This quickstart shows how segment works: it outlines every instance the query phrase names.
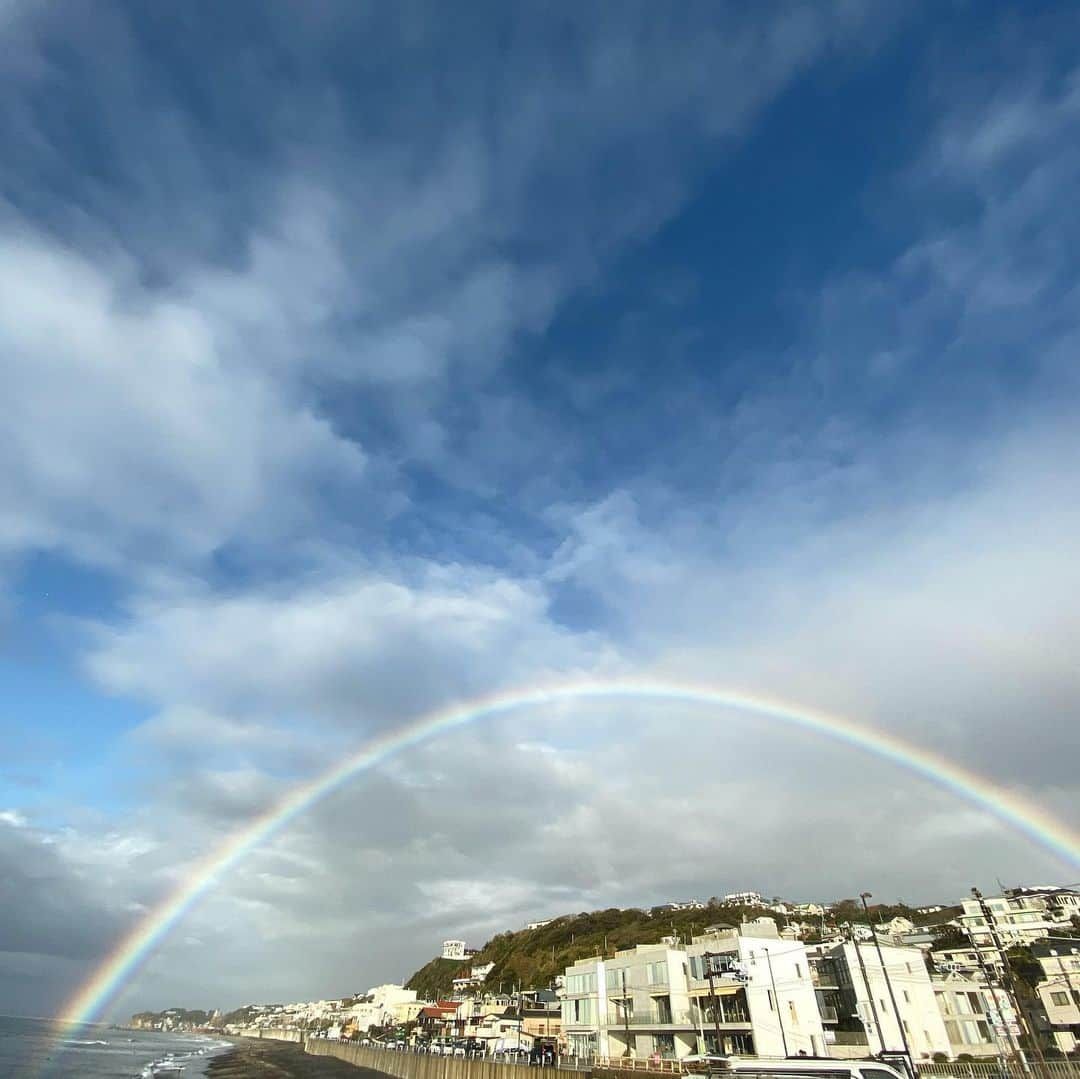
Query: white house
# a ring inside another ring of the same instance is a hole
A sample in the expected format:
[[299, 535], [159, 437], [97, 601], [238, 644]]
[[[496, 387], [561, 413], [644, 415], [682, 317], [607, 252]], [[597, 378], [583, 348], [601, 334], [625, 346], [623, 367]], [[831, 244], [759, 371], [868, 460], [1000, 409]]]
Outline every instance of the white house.
[[[819, 971], [828, 970], [828, 977], [838, 990], [836, 998], [862, 1024], [869, 1052], [903, 1050], [906, 1044], [916, 1064], [931, 1058], [937, 1052], [951, 1056], [951, 1045], [922, 954], [918, 948], [879, 943], [884, 968], [874, 943], [843, 942], [815, 948]], [[897, 1024], [896, 1011], [901, 1018]]]
[[1009, 1029], [1016, 1027], [1017, 1020], [1007, 995], [1003, 990], [987, 987], [979, 975], [951, 972], [943, 975], [935, 975], [931, 979], [937, 1005], [944, 1022], [952, 1057], [964, 1054], [976, 1057], [993, 1057], [1007, 1055], [1009, 1051]]
[[1046, 1018], [1045, 1027], [1059, 1049], [1069, 1053], [1080, 1044], [1080, 939], [1048, 937], [1031, 945], [1032, 954], [1042, 968], [1044, 979], [1037, 989]]
[[562, 1006], [562, 1030], [572, 1051], [579, 1055], [675, 1059], [718, 1048], [725, 1053], [782, 1057], [789, 1054], [823, 1055], [826, 1045], [804, 945], [779, 939], [771, 920], [772, 936], [754, 936], [728, 928], [698, 937], [684, 950], [660, 943], [617, 952], [614, 957], [582, 960], [565, 970]]
[[[765, 918], [744, 924], [739, 928], [697, 936], [687, 950], [691, 1003], [699, 1027], [702, 1050], [765, 1057], [781, 1057], [803, 1053], [813, 1056], [826, 1055], [825, 1033], [817, 1003], [807, 950], [803, 943], [779, 938], [773, 920]], [[714, 977], [710, 986], [707, 971], [726, 968], [729, 976], [720, 982]], [[717, 1046], [717, 1024], [721, 1041]]]

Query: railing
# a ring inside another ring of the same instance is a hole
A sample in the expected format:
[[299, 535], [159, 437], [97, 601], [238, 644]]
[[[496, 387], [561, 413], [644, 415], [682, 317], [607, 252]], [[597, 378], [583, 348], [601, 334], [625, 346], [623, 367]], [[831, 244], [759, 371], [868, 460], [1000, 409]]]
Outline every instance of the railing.
[[[1002, 1069], [998, 1062], [985, 1062], [926, 1064], [919, 1067], [920, 1076], [948, 1076], [957, 1079], [999, 1079], [1002, 1075]], [[1022, 1066], [1008, 1061], [1006, 1073], [1011, 1079], [1080, 1079], [1080, 1065], [1071, 1061], [1047, 1061], [1045, 1067], [1040, 1062], [1029, 1060], [1030, 1072], [1024, 1070]]]
[[695, 1026], [695, 1020], [689, 1011], [675, 1010], [670, 1012], [656, 1012], [636, 1013], [626, 1017], [614, 1014], [609, 1015], [607, 1026], [616, 1030], [620, 1027], [627, 1026], [634, 1028], [674, 1025], [681, 1026]]
[[685, 1068], [681, 1061], [664, 1059], [655, 1060], [647, 1058], [607, 1057], [595, 1057], [592, 1065], [597, 1068], [621, 1071], [635, 1071], [681, 1075], [685, 1073]]
[[835, 1007], [824, 1005], [818, 1005], [821, 1020], [826, 1023], [838, 1021], [838, 1013]]
[[864, 1046], [868, 1045], [868, 1039], [866, 1033], [861, 1031], [833, 1031], [832, 1044], [840, 1045], [859, 1046]]

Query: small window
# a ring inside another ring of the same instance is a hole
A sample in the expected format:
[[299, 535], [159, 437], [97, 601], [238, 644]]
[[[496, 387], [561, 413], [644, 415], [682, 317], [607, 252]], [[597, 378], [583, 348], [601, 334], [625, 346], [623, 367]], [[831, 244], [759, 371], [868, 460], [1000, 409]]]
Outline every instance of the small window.
[[798, 1018], [795, 1004], [793, 1001], [789, 1001], [789, 1010], [791, 1021], [796, 1024], [798, 1023]]
[[903, 992], [904, 999], [906, 1003], [910, 1003], [910, 997], [909, 992], [905, 989]]
[[1068, 994], [1064, 992], [1051, 992], [1051, 998], [1052, 1004], [1056, 1006], [1066, 1006], [1069, 1002]]
[[795, 969], [797, 978], [801, 979], [802, 977], [801, 965], [799, 963], [795, 963]]
[[772, 990], [766, 990], [769, 1006], [771, 1011], [775, 1011], [775, 1006], [774, 1002]]

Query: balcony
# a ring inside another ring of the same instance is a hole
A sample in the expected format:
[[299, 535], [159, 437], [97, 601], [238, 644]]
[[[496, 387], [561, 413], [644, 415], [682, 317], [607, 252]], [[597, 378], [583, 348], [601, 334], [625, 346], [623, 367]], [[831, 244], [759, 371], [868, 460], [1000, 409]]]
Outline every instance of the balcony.
[[868, 1039], [865, 1032], [857, 1031], [834, 1031], [828, 1043], [843, 1046], [868, 1046]]
[[625, 1026], [632, 1028], [649, 1028], [684, 1027], [693, 1028], [694, 1020], [690, 1012], [685, 1010], [674, 1010], [672, 1011], [654, 1011], [631, 1015], [625, 1019], [620, 1015], [609, 1019], [608, 1027], [616, 1029]]
[[834, 1023], [838, 1022], [838, 1013], [835, 1007], [824, 1005], [818, 1005], [818, 1010], [820, 1014], [821, 1021], [824, 1023]]

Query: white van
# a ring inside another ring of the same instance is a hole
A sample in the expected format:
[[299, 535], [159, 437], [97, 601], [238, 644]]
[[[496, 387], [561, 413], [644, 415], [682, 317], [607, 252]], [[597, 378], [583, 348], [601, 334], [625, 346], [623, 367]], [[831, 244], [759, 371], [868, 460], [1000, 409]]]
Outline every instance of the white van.
[[807, 1057], [780, 1059], [759, 1059], [701, 1055], [684, 1057], [682, 1061], [689, 1071], [708, 1076], [712, 1079], [812, 1079], [909, 1079], [906, 1071], [876, 1060], [842, 1059]]

